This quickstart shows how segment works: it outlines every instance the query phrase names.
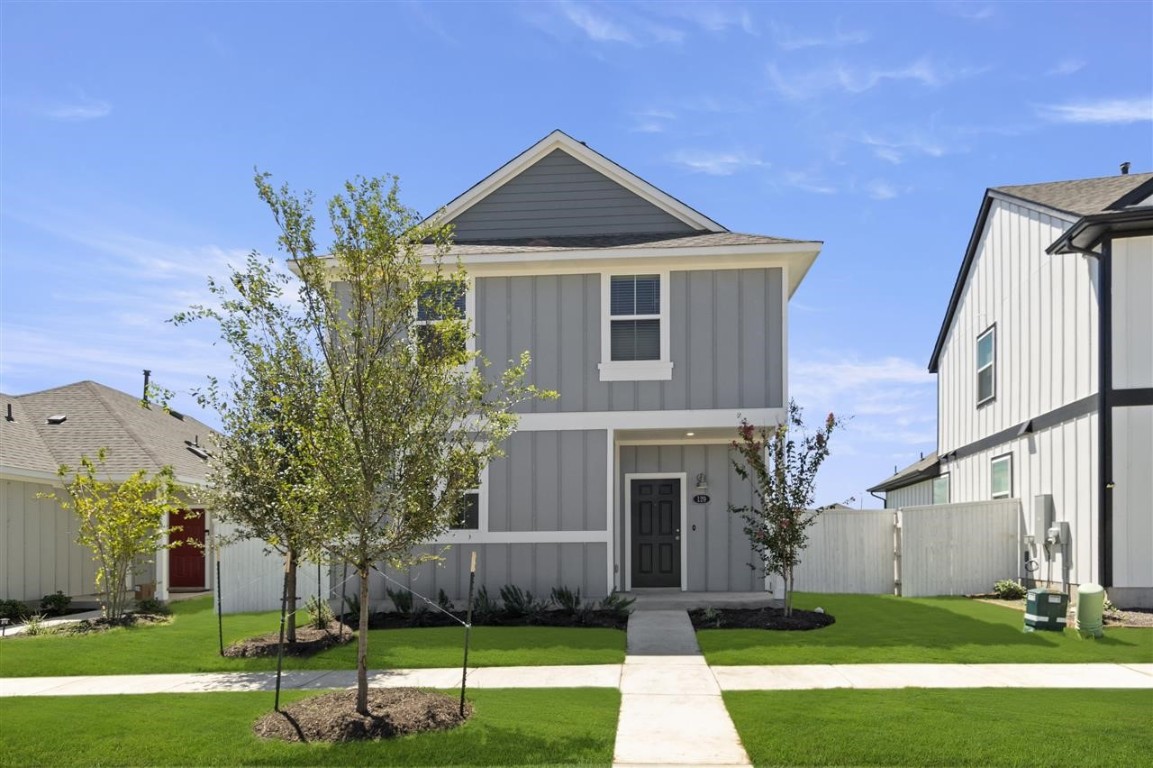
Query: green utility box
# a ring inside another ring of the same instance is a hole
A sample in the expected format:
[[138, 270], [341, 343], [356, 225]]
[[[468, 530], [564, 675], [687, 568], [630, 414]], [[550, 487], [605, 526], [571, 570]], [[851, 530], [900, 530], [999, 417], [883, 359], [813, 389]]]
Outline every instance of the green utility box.
[[1025, 631], [1043, 630], [1048, 631], [1063, 631], [1066, 626], [1069, 598], [1067, 594], [1041, 589], [1031, 589], [1027, 591], [1025, 617]]

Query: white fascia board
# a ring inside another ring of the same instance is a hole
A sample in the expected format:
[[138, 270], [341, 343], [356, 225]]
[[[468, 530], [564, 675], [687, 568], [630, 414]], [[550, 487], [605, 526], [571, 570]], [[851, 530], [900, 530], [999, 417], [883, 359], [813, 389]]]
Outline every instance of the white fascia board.
[[785, 408], [759, 408], [753, 409], [623, 411], [586, 412], [582, 411], [520, 414], [518, 427], [519, 431], [559, 431], [578, 430], [583, 431], [614, 430], [618, 436], [626, 430], [643, 430], [660, 429], [687, 430], [713, 428], [727, 428], [736, 431], [742, 417], [757, 425], [776, 425], [783, 421]]
[[54, 472], [6, 466], [0, 466], [0, 480], [45, 484], [60, 487], [64, 484], [62, 479]]
[[428, 218], [431, 223], [449, 222], [553, 151], [559, 149], [626, 188], [694, 229], [726, 233], [726, 228], [674, 198], [559, 130], [555, 130], [543, 139], [512, 159]]

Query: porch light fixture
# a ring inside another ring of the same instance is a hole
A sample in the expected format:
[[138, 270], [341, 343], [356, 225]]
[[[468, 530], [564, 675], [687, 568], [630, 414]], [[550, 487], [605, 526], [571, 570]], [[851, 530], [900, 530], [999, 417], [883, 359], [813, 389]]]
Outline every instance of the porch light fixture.
[[709, 487], [705, 473], [698, 473], [696, 480], [696, 490], [700, 492], [704, 492], [708, 490]]
[[695, 435], [695, 433], [690, 431], [688, 432], [686, 432], [685, 435], [687, 437], [691, 437]]

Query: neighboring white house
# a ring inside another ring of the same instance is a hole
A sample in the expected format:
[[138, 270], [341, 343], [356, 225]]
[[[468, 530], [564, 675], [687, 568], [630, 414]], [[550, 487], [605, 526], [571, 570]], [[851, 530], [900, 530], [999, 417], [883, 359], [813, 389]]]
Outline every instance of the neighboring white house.
[[1116, 604], [1153, 606], [1153, 173], [994, 188], [986, 191], [928, 369], [938, 375], [938, 462], [925, 459], [874, 488], [886, 491], [887, 506], [901, 506], [914, 496], [922, 502], [935, 484], [934, 504], [1014, 497], [1021, 502], [1022, 576], [1057, 584], [1102, 583]]
[[[464, 306], [476, 332], [476, 348], [498, 368], [524, 350], [531, 352], [530, 383], [560, 392], [559, 400], [531, 402], [522, 408], [519, 431], [505, 445], [507, 455], [486, 469], [464, 528], [449, 532], [439, 544], [454, 545], [442, 564], [422, 566], [395, 577], [427, 595], [461, 596], [467, 592], [469, 554], [479, 554], [479, 582], [492, 591], [513, 583], [539, 594], [564, 584], [590, 598], [642, 587], [721, 592], [764, 589], [764, 581], [748, 565], [754, 558], [738, 518], [727, 512], [727, 504], [751, 500], [751, 490], [731, 470], [728, 449], [742, 415], [759, 424], [780, 424], [788, 404], [787, 303], [820, 252], [820, 242], [735, 233], [562, 132], [554, 131], [451, 201], [436, 217], [454, 226], [454, 250], [470, 276]], [[244, 608], [272, 607], [277, 563], [271, 561], [262, 599], [249, 601]], [[373, 602], [384, 599], [384, 583], [372, 585]]]
[[[39, 497], [45, 493], [65, 494], [57, 470], [63, 464], [76, 469], [83, 455], [94, 459], [102, 447], [108, 452], [105, 466], [108, 480], [121, 481], [140, 468], [152, 473], [171, 465], [179, 482], [189, 486], [203, 485], [207, 476], [206, 449], [214, 430], [194, 419], [89, 380], [20, 396], [0, 395], [0, 407], [5, 412], [0, 420], [0, 598], [28, 601], [35, 605], [45, 595], [60, 591], [77, 598], [94, 598], [96, 569], [90, 551], [75, 544], [77, 525], [73, 512], [62, 509], [56, 501]], [[167, 599], [170, 590], [201, 590], [213, 586], [204, 548], [185, 544], [158, 552], [155, 564], [137, 578], [137, 584], [155, 583], [157, 598]], [[208, 514], [169, 521], [182, 527], [180, 540], [196, 539], [204, 544], [213, 524]]]

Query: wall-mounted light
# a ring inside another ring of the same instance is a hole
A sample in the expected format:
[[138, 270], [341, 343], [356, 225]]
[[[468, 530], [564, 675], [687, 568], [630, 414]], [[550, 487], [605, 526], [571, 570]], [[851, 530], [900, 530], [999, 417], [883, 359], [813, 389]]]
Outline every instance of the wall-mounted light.
[[687, 437], [692, 437], [696, 434], [694, 432], [690, 431], [688, 432], [686, 432], [685, 435]]
[[701, 492], [708, 491], [708, 486], [707, 478], [705, 473], [698, 473], [696, 480], [696, 490]]

